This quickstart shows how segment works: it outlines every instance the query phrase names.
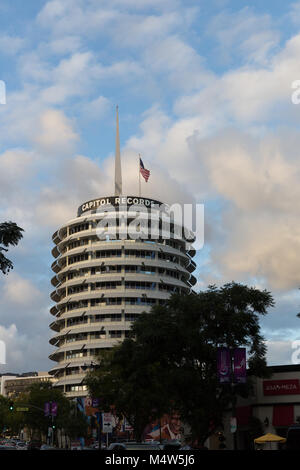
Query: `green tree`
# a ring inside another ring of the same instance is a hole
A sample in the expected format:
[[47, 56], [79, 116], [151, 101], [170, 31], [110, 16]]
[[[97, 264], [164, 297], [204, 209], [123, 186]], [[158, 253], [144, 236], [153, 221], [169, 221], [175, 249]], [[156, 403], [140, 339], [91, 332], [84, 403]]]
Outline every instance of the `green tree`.
[[8, 416], [9, 404], [9, 400], [5, 397], [1, 395], [0, 396], [0, 434], [2, 433], [5, 426], [8, 426]]
[[7, 274], [13, 267], [13, 263], [2, 253], [8, 251], [7, 247], [10, 245], [15, 246], [19, 243], [23, 236], [22, 232], [25, 231], [16, 224], [16, 223], [9, 221], [11, 222], [5, 222], [0, 224], [0, 244], [4, 246], [0, 246], [0, 269], [3, 274]]
[[[85, 416], [78, 410], [74, 411], [74, 405], [60, 390], [52, 386], [51, 382], [44, 382], [32, 384], [26, 397], [22, 397], [22, 401], [24, 405], [29, 404], [29, 411], [24, 414], [25, 423], [31, 430], [33, 436], [37, 436], [39, 438], [44, 435], [47, 435], [48, 427], [52, 425], [52, 418], [44, 416], [44, 407], [46, 402], [56, 402], [58, 409], [57, 415], [54, 419], [55, 431], [62, 430], [70, 437], [82, 437], [86, 436], [87, 430], [87, 422]], [[74, 435], [78, 432], [77, 436]]]
[[125, 416], [129, 423], [133, 426], [134, 430], [135, 440], [140, 441], [144, 430], [150, 419], [154, 419], [159, 417], [165, 412], [169, 411], [167, 391], [164, 387], [164, 380], [163, 376], [164, 372], [161, 368], [159, 360], [148, 360], [139, 344], [131, 340], [125, 340], [122, 344], [115, 347], [112, 350], [102, 353], [99, 359], [101, 364], [100, 368], [93, 371], [88, 374], [85, 381], [88, 386], [91, 396], [100, 398], [103, 411], [110, 411], [112, 406], [116, 414], [120, 417]]
[[[25, 423], [24, 414], [20, 412], [16, 412], [16, 408], [18, 407], [18, 400], [13, 400], [4, 396], [0, 396], [0, 433], [3, 431], [4, 427], [9, 430], [11, 434], [15, 435], [19, 434]], [[14, 403], [14, 411], [10, 411], [10, 404], [12, 400]]]
[[[188, 424], [191, 430], [191, 438], [203, 443], [217, 425], [221, 425], [224, 411], [234, 400], [235, 394], [247, 395], [252, 384], [236, 386], [234, 395], [231, 386], [219, 386], [217, 376], [217, 348], [223, 346], [231, 348], [247, 346], [248, 356], [249, 375], [264, 376], [267, 372], [265, 355], [266, 351], [264, 340], [260, 332], [259, 317], [266, 314], [268, 308], [273, 306], [274, 302], [270, 293], [233, 282], [220, 287], [209, 286], [207, 290], [193, 295], [174, 295], [163, 305], [154, 307], [150, 313], [142, 314], [132, 327], [132, 338], [126, 339], [121, 345], [114, 348], [105, 358], [101, 358], [100, 368], [90, 373], [87, 379], [88, 387], [93, 395], [102, 397], [106, 405], [114, 404], [118, 412], [135, 418], [136, 435], [140, 433], [145, 422], [152, 414], [152, 410], [159, 410], [159, 413], [168, 412], [172, 409], [180, 413], [183, 421]], [[137, 427], [136, 419], [143, 421]]]
[[70, 403], [70, 409], [68, 415], [64, 417], [64, 421], [63, 428], [67, 436], [71, 439], [82, 437], [86, 437], [88, 430], [88, 425], [86, 417], [78, 410], [75, 404]]

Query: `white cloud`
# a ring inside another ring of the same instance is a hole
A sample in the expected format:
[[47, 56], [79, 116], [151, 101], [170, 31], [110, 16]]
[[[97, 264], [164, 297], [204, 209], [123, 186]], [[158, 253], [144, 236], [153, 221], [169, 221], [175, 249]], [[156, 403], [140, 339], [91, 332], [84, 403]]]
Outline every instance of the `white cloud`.
[[270, 119], [278, 118], [276, 114], [283, 111], [285, 116], [288, 120], [297, 119], [295, 105], [291, 105], [292, 84], [299, 76], [299, 68], [298, 59], [300, 48], [300, 35], [296, 35], [286, 42], [283, 48], [269, 60], [266, 66], [242, 67], [225, 72], [221, 77], [216, 77], [199, 92], [180, 97], [175, 104], [175, 109], [177, 113], [188, 115], [198, 114], [203, 110], [208, 114], [215, 114], [215, 121], [219, 120], [221, 125], [225, 126], [229, 121], [238, 126], [249, 126], [249, 123], [263, 123]]
[[[208, 224], [214, 235], [210, 238], [211, 248], [211, 267], [218, 270], [222, 277], [227, 280], [235, 279], [244, 280], [257, 279], [274, 289], [296, 288], [299, 284], [298, 266], [296, 253], [300, 251], [300, 225], [298, 220], [300, 195], [298, 182], [299, 172], [297, 153], [297, 133], [281, 131], [276, 136], [271, 133], [258, 137], [248, 135], [239, 131], [228, 131], [206, 138], [200, 133], [206, 125], [197, 118], [179, 120], [173, 123], [157, 108], [153, 108], [146, 116], [141, 126], [142, 135], [128, 140], [127, 147], [138, 153], [140, 149], [145, 149], [144, 158], [150, 168], [169, 169], [174, 180], [199, 202], [215, 200], [223, 209], [222, 214], [217, 218], [212, 214]], [[145, 188], [154, 194], [156, 190], [151, 185], [157, 174], [153, 172], [153, 178], [150, 185]], [[210, 218], [210, 210], [206, 210], [206, 215]], [[172, 186], [171, 178], [167, 184]]]
[[7, 191], [18, 191], [19, 185], [23, 186], [34, 173], [35, 154], [31, 151], [26, 151], [22, 149], [10, 149], [0, 155], [0, 165], [1, 169], [0, 176], [0, 191], [2, 200], [7, 199], [8, 195]]
[[5, 55], [14, 55], [20, 52], [24, 47], [26, 43], [25, 39], [15, 36], [10, 36], [5, 34], [1, 34], [3, 35], [0, 35], [0, 53], [4, 54]]
[[[46, 3], [42, 9], [38, 14], [36, 19], [38, 24], [46, 28], [51, 28], [57, 34], [73, 33], [74, 31], [90, 35], [95, 33], [101, 34], [101, 30], [106, 29], [117, 19], [121, 18], [130, 17], [134, 19], [136, 12], [140, 13], [144, 11], [148, 12], [150, 7], [163, 14], [173, 13], [181, 4], [176, 0], [166, 0], [163, 2], [156, 0], [140, 0], [137, 2], [130, 0], [113, 0], [108, 4], [104, 1], [85, 0], [87, 1], [77, 0], [53, 0]], [[153, 29], [153, 25], [145, 24], [146, 29], [148, 28]], [[117, 26], [122, 27], [121, 22], [119, 21]]]
[[10, 307], [16, 306], [33, 307], [40, 302], [42, 295], [38, 289], [34, 285], [30, 280], [24, 279], [16, 273], [11, 272], [8, 276], [4, 278], [2, 289], [2, 299], [8, 304], [10, 304]]
[[113, 20], [117, 14], [117, 10], [114, 10], [100, 6], [91, 8], [90, 2], [84, 2], [80, 1], [75, 2], [72, 0], [56, 0], [47, 2], [37, 16], [37, 23], [46, 28], [52, 28], [56, 35], [66, 34], [81, 33], [88, 33], [93, 32], [97, 29], [103, 28]]
[[79, 155], [78, 156], [64, 160], [59, 167], [57, 174], [56, 187], [44, 187], [40, 194], [38, 203], [36, 206], [36, 215], [37, 223], [41, 224], [45, 227], [51, 227], [54, 232], [60, 225], [64, 224], [69, 220], [76, 217], [76, 212], [77, 208], [82, 202], [91, 198], [100, 196], [104, 194], [112, 193], [112, 183], [113, 179], [112, 175], [107, 176], [105, 169], [101, 169], [99, 165], [87, 157]]
[[39, 336], [33, 331], [28, 334], [24, 334], [14, 323], [7, 327], [0, 326], [0, 340], [5, 342], [6, 348], [6, 365], [0, 365], [1, 373], [9, 372], [13, 372], [17, 373], [41, 370], [47, 369], [47, 365], [45, 360], [44, 353], [50, 353], [50, 347], [47, 347], [43, 337]]
[[213, 74], [206, 69], [204, 63], [203, 59], [196, 51], [196, 50], [176, 35], [172, 35], [160, 40], [154, 41], [145, 49], [145, 63], [152, 72], [157, 73], [160, 77], [166, 76], [169, 82], [172, 86], [186, 91], [190, 91], [194, 89], [198, 89], [207, 84], [212, 80]]
[[62, 112], [57, 110], [50, 109], [43, 112], [38, 118], [39, 125], [37, 125], [33, 137], [33, 141], [40, 148], [47, 152], [53, 151], [57, 151], [61, 149], [65, 152], [72, 147], [75, 141], [78, 140], [78, 136], [74, 131], [70, 122]]
[[114, 21], [112, 40], [119, 44], [122, 48], [130, 46], [134, 48], [148, 47], [151, 42], [156, 42], [160, 39], [165, 37], [176, 30], [183, 25], [185, 21], [185, 17], [176, 12], [173, 11], [158, 15], [120, 14]]
[[52, 53], [56, 54], [60, 54], [73, 53], [80, 48], [82, 40], [81, 40], [80, 36], [72, 35], [67, 35], [69, 36], [65, 36], [54, 39], [47, 44], [46, 45], [46, 49], [49, 49]]
[[80, 110], [84, 117], [85, 117], [89, 120], [93, 120], [96, 121], [107, 114], [111, 105], [110, 101], [105, 97], [103, 96], [98, 96], [98, 97], [88, 102], [82, 103], [84, 104], [80, 106]]
[[230, 62], [238, 55], [242, 62], [262, 64], [266, 63], [270, 57], [270, 55], [279, 43], [280, 35], [273, 26], [271, 16], [267, 14], [255, 14], [249, 6], [245, 6], [242, 10], [232, 13], [224, 11], [215, 16], [208, 26], [207, 33], [217, 40], [218, 44], [215, 55], [221, 58], [219, 61]]
[[278, 340], [278, 341], [266, 341], [267, 351], [267, 362], [269, 366], [274, 365], [292, 364], [292, 356], [295, 350], [292, 347], [292, 341], [283, 341]]

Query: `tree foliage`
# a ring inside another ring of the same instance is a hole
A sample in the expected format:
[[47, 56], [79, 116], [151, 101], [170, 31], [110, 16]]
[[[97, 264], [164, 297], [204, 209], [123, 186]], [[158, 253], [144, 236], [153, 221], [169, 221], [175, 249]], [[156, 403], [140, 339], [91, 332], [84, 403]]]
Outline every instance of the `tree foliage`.
[[144, 352], [137, 343], [131, 340], [125, 340], [122, 344], [106, 352], [101, 355], [101, 368], [88, 374], [86, 380], [91, 396], [100, 398], [102, 409], [109, 412], [112, 406], [119, 417], [125, 416], [134, 429], [135, 439], [139, 441], [150, 417], [156, 418], [162, 415], [168, 407], [166, 405], [168, 398], [166, 395], [167, 391], [164, 387], [163, 371], [159, 360], [154, 360], [149, 361], [148, 357], [144, 356]]
[[10, 221], [11, 222], [4, 222], [0, 224], [0, 244], [4, 246], [0, 246], [0, 269], [3, 274], [7, 274], [13, 267], [13, 263], [5, 256], [3, 252], [7, 252], [8, 250], [7, 248], [9, 245], [16, 246], [23, 237], [22, 231], [25, 231], [15, 223]]
[[[265, 376], [267, 372], [265, 355], [266, 347], [260, 331], [259, 319], [275, 304], [270, 293], [233, 282], [220, 287], [209, 286], [207, 290], [196, 294], [183, 296], [175, 294], [162, 306], [154, 306], [150, 313], [143, 313], [132, 326], [132, 336], [100, 358], [100, 368], [90, 373], [87, 382], [91, 395], [103, 398], [104, 407], [114, 404], [118, 413], [122, 413], [130, 419], [135, 428], [136, 437], [140, 437], [142, 428], [151, 416], [170, 412], [172, 409], [180, 412], [183, 420], [191, 428], [191, 438], [204, 442], [216, 426], [222, 423], [223, 413], [233, 400], [232, 386], [219, 386], [217, 376], [217, 348], [223, 346], [231, 348], [247, 347], [249, 375]], [[235, 393], [246, 396], [251, 386], [250, 382], [245, 386], [239, 385], [235, 386]]]
[[[54, 419], [53, 423], [57, 429], [63, 430], [70, 438], [77, 437], [85, 437], [87, 433], [87, 423], [86, 418], [74, 405], [71, 401], [67, 399], [61, 391], [52, 386], [51, 382], [39, 382], [31, 385], [27, 393], [23, 394], [14, 400], [14, 412], [9, 411], [9, 399], [0, 396], [0, 426], [6, 426], [11, 429], [14, 433], [19, 433], [21, 429], [25, 426], [30, 430], [32, 437], [40, 438], [47, 435], [48, 427], [52, 425], [52, 418], [44, 415], [44, 407], [46, 402], [56, 402], [58, 407], [57, 415]], [[17, 407], [28, 407], [28, 411], [24, 412], [17, 411]]]

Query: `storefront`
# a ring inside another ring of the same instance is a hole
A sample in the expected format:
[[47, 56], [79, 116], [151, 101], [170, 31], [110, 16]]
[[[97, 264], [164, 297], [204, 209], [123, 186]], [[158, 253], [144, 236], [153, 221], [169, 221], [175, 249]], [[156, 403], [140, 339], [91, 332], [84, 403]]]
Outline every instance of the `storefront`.
[[[253, 394], [247, 399], [243, 399], [239, 398], [237, 402], [236, 415], [237, 420], [236, 443], [237, 449], [246, 449], [253, 448], [253, 438], [258, 436], [254, 434], [261, 432], [260, 434], [271, 433], [286, 437], [287, 431], [290, 425], [300, 422], [300, 365], [270, 366], [271, 377], [265, 379], [253, 378]], [[224, 434], [227, 449], [234, 449], [234, 442], [232, 430], [230, 426], [230, 420], [231, 412], [229, 412], [224, 419]]]

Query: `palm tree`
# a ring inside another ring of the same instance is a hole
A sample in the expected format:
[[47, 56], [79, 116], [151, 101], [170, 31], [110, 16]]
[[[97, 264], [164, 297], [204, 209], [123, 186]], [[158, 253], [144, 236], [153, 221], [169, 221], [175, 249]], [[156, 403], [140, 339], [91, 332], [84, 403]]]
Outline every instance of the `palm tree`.
[[25, 231], [16, 224], [16, 223], [9, 221], [11, 222], [5, 222], [0, 224], [0, 244], [4, 245], [0, 247], [0, 269], [3, 274], [7, 274], [13, 267], [13, 263], [9, 259], [5, 257], [3, 253], [8, 251], [6, 247], [10, 245], [16, 246], [23, 236], [22, 232]]

